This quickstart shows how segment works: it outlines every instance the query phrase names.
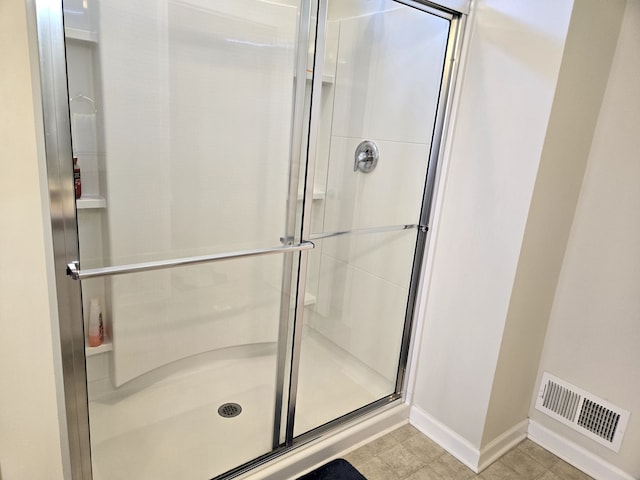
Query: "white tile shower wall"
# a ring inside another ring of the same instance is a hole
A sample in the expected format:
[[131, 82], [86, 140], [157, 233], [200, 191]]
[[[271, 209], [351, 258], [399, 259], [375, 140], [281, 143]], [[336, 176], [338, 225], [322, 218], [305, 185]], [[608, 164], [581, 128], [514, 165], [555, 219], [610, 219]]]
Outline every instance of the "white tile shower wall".
[[[78, 234], [80, 249], [80, 258], [81, 264], [83, 269], [97, 268], [105, 265], [105, 251], [103, 231], [103, 221], [102, 214], [92, 209], [80, 209], [77, 212]], [[107, 314], [108, 307], [107, 300], [105, 293], [105, 281], [101, 278], [88, 280], [82, 282], [82, 291], [85, 331], [87, 331], [89, 305], [91, 298], [98, 298], [102, 307], [105, 321], [110, 317]]]
[[443, 57], [448, 31], [448, 21], [443, 19], [402, 6], [388, 11], [341, 21], [333, 128], [333, 135], [355, 138], [365, 137], [396, 142], [429, 143], [433, 126], [435, 106], [441, 78]]
[[[130, 2], [117, 0], [101, 3], [100, 20], [101, 69], [104, 87], [106, 149], [108, 157], [110, 261], [115, 264], [210, 253], [212, 244], [220, 252], [278, 245], [283, 232], [287, 186], [296, 17], [296, 7], [265, 2], [241, 1], [217, 1], [214, 11], [208, 1], [171, 2], [163, 6], [154, 1]], [[213, 267], [113, 278], [114, 381], [118, 384], [158, 366], [189, 355], [235, 343], [274, 341], [279, 292], [270, 286], [281, 270], [282, 259], [275, 257], [267, 261], [221, 263]]]
[[[94, 45], [70, 39], [66, 42], [68, 78], [68, 86], [70, 102], [70, 114], [73, 148], [73, 154], [78, 157], [78, 165], [81, 167], [83, 194], [100, 194], [98, 156], [100, 152], [98, 141], [98, 104], [96, 100], [95, 76], [93, 59], [94, 51]], [[65, 19], [74, 17], [65, 8]]]
[[[314, 194], [315, 200], [312, 205], [312, 222], [310, 227], [312, 233], [322, 232], [324, 223], [324, 213], [329, 163], [329, 153], [331, 141], [332, 113], [334, 97], [334, 82], [336, 69], [339, 31], [339, 23], [335, 21], [327, 21], [324, 60], [322, 71], [323, 77], [321, 96], [321, 117], [316, 148], [314, 179]], [[320, 271], [320, 263], [322, 255], [322, 243], [317, 243], [314, 251], [310, 253], [309, 258], [306, 292], [314, 298], [317, 297], [318, 286]], [[314, 315], [304, 319], [310, 326], [315, 324]]]
[[[383, 2], [378, 13], [367, 12], [365, 3], [354, 9], [332, 10], [329, 15], [348, 15], [354, 17], [340, 20], [332, 131], [328, 173], [324, 231], [336, 231], [377, 226], [418, 223], [425, 176], [448, 32], [448, 21], [389, 2]], [[390, 380], [395, 377], [411, 269], [416, 231], [371, 236], [346, 236], [324, 241], [322, 247], [321, 274], [314, 328]], [[375, 171], [367, 174], [353, 172], [353, 151], [363, 139], [375, 140], [380, 150], [380, 159]]]

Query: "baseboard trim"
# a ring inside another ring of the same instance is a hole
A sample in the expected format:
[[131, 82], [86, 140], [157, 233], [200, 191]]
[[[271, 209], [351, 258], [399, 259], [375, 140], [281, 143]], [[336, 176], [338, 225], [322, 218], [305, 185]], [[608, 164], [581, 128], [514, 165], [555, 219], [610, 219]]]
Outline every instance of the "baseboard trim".
[[434, 418], [416, 406], [412, 406], [409, 415], [409, 422], [415, 427], [476, 473], [479, 473], [478, 467], [480, 458], [480, 451], [476, 448], [468, 441], [454, 431], [438, 421]]
[[478, 471], [482, 471], [488, 467], [503, 455], [514, 447], [519, 443], [527, 438], [529, 424], [529, 420], [525, 419], [493, 440], [483, 448], [481, 449], [479, 458]]
[[530, 420], [528, 428], [528, 438], [545, 449], [597, 480], [636, 480], [632, 476], [598, 456], [578, 445], [557, 434], [534, 420]]

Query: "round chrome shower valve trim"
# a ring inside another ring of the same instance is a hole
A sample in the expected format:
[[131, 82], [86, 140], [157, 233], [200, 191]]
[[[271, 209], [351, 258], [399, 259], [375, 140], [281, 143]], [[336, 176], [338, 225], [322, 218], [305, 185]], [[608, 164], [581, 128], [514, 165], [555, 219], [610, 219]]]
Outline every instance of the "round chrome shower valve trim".
[[370, 173], [376, 168], [379, 157], [379, 151], [377, 146], [372, 140], [365, 140], [360, 143], [355, 150], [354, 161], [354, 172], [359, 171], [363, 173]]

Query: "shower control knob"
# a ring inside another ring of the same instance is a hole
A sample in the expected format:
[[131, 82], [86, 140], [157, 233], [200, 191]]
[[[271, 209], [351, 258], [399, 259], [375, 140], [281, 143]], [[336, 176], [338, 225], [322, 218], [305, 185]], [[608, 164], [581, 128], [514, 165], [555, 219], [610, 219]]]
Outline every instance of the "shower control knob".
[[354, 172], [370, 173], [376, 168], [379, 157], [379, 151], [377, 146], [373, 141], [365, 140], [358, 145], [355, 151], [354, 160]]

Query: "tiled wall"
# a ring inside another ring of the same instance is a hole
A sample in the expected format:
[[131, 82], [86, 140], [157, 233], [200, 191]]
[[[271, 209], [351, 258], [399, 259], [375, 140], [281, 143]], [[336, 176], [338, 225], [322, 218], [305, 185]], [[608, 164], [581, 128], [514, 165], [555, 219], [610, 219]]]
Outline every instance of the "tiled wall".
[[[418, 223], [448, 31], [448, 21], [388, 2], [379, 7], [379, 14], [345, 10], [349, 18], [335, 19], [339, 40], [336, 45], [335, 97], [333, 106], [323, 228], [325, 232]], [[343, 236], [321, 242], [320, 275], [313, 327], [389, 380], [395, 379], [416, 235], [415, 229], [406, 232]], [[368, 174], [353, 171], [355, 148], [363, 140], [373, 140], [379, 148], [380, 160], [375, 170]]]
[[[85, 222], [82, 251], [95, 251], [96, 263], [119, 264], [210, 253], [212, 244], [220, 252], [278, 245], [284, 229], [290, 145], [296, 9], [290, 6], [250, 2], [261, 7], [250, 9], [242, 2], [221, 2], [216, 13], [200, 2], [175, 2], [162, 9], [150, 0], [134, 3], [114, 1], [100, 4], [98, 38], [101, 58], [97, 69], [102, 85], [105, 148], [109, 167], [102, 174], [108, 206], [103, 239], [90, 237], [100, 226], [96, 216]], [[315, 232], [418, 223], [448, 28], [447, 21], [387, 1], [377, 14], [354, 10], [329, 22], [322, 99], [323, 116], [318, 148], [312, 228]], [[114, 378], [117, 385], [163, 364], [210, 349], [250, 342], [276, 341], [282, 262], [280, 256], [261, 260], [233, 262], [117, 277], [105, 282], [85, 282], [85, 289], [110, 292], [111, 302], [106, 308], [114, 345]], [[346, 236], [320, 242], [310, 258], [308, 287], [314, 314], [307, 319], [312, 327], [390, 380], [395, 378], [416, 233], [412, 230], [371, 236]], [[377, 169], [369, 175], [353, 171], [353, 151], [364, 138], [376, 141], [381, 157]]]
[[[110, 261], [115, 264], [278, 246], [283, 235], [288, 182], [297, 13], [296, 7], [263, 2], [216, 2], [214, 11], [207, 1], [171, 2], [163, 7], [151, 0], [134, 3], [121, 1], [102, 2], [100, 12], [101, 62], [104, 90]], [[190, 355], [235, 344], [275, 341], [278, 326], [282, 258], [277, 256], [116, 277], [112, 281], [114, 382], [119, 384], [156, 367]]]

